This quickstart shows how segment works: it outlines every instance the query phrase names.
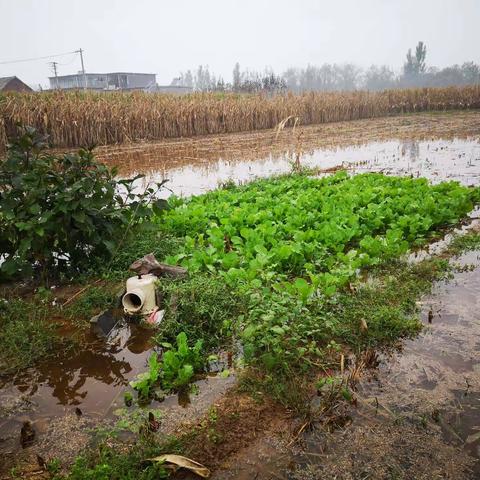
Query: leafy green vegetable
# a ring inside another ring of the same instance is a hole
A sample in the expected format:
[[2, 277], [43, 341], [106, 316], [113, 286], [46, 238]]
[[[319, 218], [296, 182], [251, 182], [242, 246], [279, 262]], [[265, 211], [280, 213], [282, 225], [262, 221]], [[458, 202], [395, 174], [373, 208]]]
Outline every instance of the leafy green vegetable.
[[[336, 305], [350, 296], [343, 297], [344, 287], [355, 280], [362, 269], [384, 266], [387, 262], [400, 257], [413, 247], [423, 244], [438, 235], [438, 231], [459, 221], [480, 201], [480, 189], [467, 188], [453, 181], [431, 186], [426, 179], [392, 177], [373, 173], [351, 176], [343, 172], [319, 179], [299, 174], [256, 181], [246, 185], [219, 190], [185, 200], [173, 199], [174, 208], [162, 216], [161, 230], [185, 240], [176, 255], [167, 256], [167, 262], [186, 266], [194, 279], [199, 276], [223, 281], [245, 305], [241, 311], [230, 309], [229, 329], [241, 339], [245, 361], [249, 364], [260, 364], [268, 370], [288, 372], [292, 367], [306, 369], [319, 357], [332, 339], [359, 341], [357, 324], [348, 320], [348, 312], [344, 314]], [[419, 323], [402, 313], [403, 306], [379, 304], [371, 312], [366, 340], [370, 335], [389, 340], [416, 330]], [[196, 310], [193, 279], [180, 287], [188, 293], [192, 310]], [[202, 308], [202, 318], [208, 318], [215, 305]], [[172, 312], [177, 308], [178, 297], [171, 293]], [[172, 362], [172, 368], [180, 372], [181, 367]], [[178, 378], [187, 377], [191, 374], [186, 370]], [[195, 332], [198, 339], [202, 332]]]
[[184, 247], [178, 254], [167, 258], [170, 263], [180, 263], [192, 272], [205, 271], [221, 274], [228, 284], [250, 290], [266, 285], [296, 295], [305, 302], [316, 294], [331, 295], [348, 282], [363, 267], [378, 264], [407, 252], [410, 246], [421, 245], [440, 228], [453, 224], [469, 212], [479, 197], [479, 189], [470, 189], [453, 182], [431, 186], [426, 179], [392, 177], [371, 173], [351, 177], [342, 172], [335, 175], [320, 179], [298, 175], [258, 181], [248, 185], [216, 191], [181, 202], [164, 217], [168, 232], [185, 237]]
[[143, 399], [148, 399], [151, 393], [151, 389], [156, 385], [159, 378], [161, 364], [158, 361], [158, 356], [154, 351], [149, 358], [148, 363], [149, 368], [147, 372], [142, 373], [138, 375], [136, 380], [130, 382], [130, 384], [134, 389], [138, 391], [139, 396]]
[[201, 354], [202, 348], [202, 340], [198, 340], [193, 347], [189, 347], [185, 331], [177, 335], [176, 347], [168, 343], [161, 344], [167, 349], [163, 354], [160, 363], [156, 352], [152, 353], [148, 361], [149, 367], [147, 371], [138, 375], [136, 380], [130, 382], [131, 386], [138, 391], [139, 399], [146, 400], [153, 396], [153, 389], [157, 386], [161, 386], [165, 392], [171, 391], [175, 391], [189, 384], [195, 373], [203, 371], [204, 364], [204, 360]]
[[198, 340], [192, 348], [188, 347], [186, 332], [181, 332], [177, 337], [177, 348], [172, 348], [164, 352], [162, 359], [162, 385], [165, 390], [176, 390], [189, 384], [195, 372], [203, 370], [203, 359], [201, 355], [202, 345], [202, 340]]

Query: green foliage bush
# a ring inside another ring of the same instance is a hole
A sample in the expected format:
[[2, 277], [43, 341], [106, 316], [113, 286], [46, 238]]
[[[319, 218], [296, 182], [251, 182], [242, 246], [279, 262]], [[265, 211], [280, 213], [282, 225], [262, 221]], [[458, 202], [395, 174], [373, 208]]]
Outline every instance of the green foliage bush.
[[137, 179], [115, 180], [116, 171], [96, 162], [91, 150], [81, 150], [77, 153], [57, 155], [46, 151], [46, 139], [31, 128], [24, 128], [24, 134], [9, 145], [6, 158], [0, 162], [0, 256], [3, 260], [0, 267], [0, 276], [6, 277], [31, 275], [35, 271], [40, 272], [44, 279], [53, 273], [54, 268], [59, 273], [69, 270], [75, 272], [81, 271], [96, 262], [109, 257], [114, 253], [127, 230], [151, 215], [153, 209], [149, 207], [151, 203], [156, 211], [165, 206], [165, 201], [155, 200], [155, 195], [161, 184], [137, 194], [133, 189], [133, 182]]

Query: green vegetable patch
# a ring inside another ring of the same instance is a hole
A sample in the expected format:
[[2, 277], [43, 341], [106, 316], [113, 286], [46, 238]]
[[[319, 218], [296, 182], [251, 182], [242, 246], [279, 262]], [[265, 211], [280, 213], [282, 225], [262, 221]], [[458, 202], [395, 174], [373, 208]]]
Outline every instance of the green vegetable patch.
[[410, 247], [422, 245], [438, 233], [438, 229], [455, 224], [468, 213], [479, 200], [480, 190], [466, 188], [453, 181], [431, 186], [426, 179], [393, 177], [370, 173], [351, 177], [343, 172], [319, 180], [302, 174], [258, 181], [241, 187], [219, 190], [183, 201], [177, 201], [178, 206], [164, 217], [167, 229], [178, 236], [184, 236], [186, 242], [180, 252], [167, 258], [168, 263], [184, 265], [191, 272], [208, 271], [221, 275], [229, 285], [254, 289], [268, 285], [279, 291], [294, 294], [304, 300], [315, 294], [332, 295], [358, 273], [359, 269], [378, 264], [407, 252]]
[[[370, 291], [360, 288], [359, 273], [393, 264], [413, 247], [421, 246], [439, 235], [440, 231], [458, 223], [480, 201], [480, 190], [450, 182], [432, 186], [424, 179], [392, 177], [372, 173], [352, 176], [342, 173], [320, 179], [301, 174], [257, 181], [243, 186], [226, 188], [185, 200], [173, 199], [173, 208], [162, 217], [162, 230], [184, 240], [176, 254], [167, 256], [167, 262], [186, 266], [190, 273], [189, 283], [201, 275], [212, 278], [212, 285], [220, 280], [241, 302], [243, 308], [223, 306], [223, 321], [211, 323], [205, 335], [210, 338], [215, 323], [220, 327], [226, 324], [233, 337], [240, 340], [245, 361], [278, 373], [289, 373], [293, 369], [305, 370], [336, 345], [355, 347], [386, 343], [416, 332], [419, 326], [409, 298], [402, 298], [402, 305], [377, 304], [375, 290], [369, 298], [372, 308], [363, 308], [370, 318], [356, 318], [350, 323], [350, 312], [359, 315], [359, 310], [348, 310], [353, 298], [360, 298], [356, 292]], [[166, 325], [182, 325], [167, 312]], [[393, 277], [408, 266], [395, 265]], [[371, 327], [360, 335], [360, 327], [363, 323]], [[194, 338], [202, 338], [202, 332], [197, 330]], [[208, 317], [208, 311], [203, 311], [203, 318]], [[209, 310], [216, 311], [213, 302]], [[183, 284], [183, 292], [189, 289]]]

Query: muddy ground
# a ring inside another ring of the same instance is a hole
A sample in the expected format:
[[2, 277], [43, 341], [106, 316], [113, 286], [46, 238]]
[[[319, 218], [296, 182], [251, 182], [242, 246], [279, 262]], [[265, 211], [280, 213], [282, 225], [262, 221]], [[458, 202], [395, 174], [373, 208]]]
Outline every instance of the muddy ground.
[[[221, 454], [198, 451], [192, 453], [215, 466], [214, 479], [286, 479], [334, 478], [349, 479], [390, 478], [478, 478], [480, 474], [478, 463], [480, 443], [480, 319], [479, 315], [480, 269], [477, 254], [469, 254], [459, 261], [464, 265], [475, 263], [476, 269], [461, 268], [450, 281], [436, 285], [433, 294], [423, 300], [421, 307], [425, 330], [417, 339], [401, 343], [397, 352], [378, 355], [374, 368], [366, 369], [356, 391], [356, 406], [340, 412], [336, 429], [325, 428], [321, 418], [299, 433], [303, 425], [283, 411], [231, 401], [230, 392], [236, 377], [208, 379], [199, 383], [199, 393], [187, 402], [174, 396], [152, 407], [163, 412], [161, 434], [184, 430], [209, 413], [212, 406], [227, 402], [226, 407], [246, 413], [238, 422], [224, 425], [231, 435], [225, 435]], [[138, 172], [147, 173], [147, 181], [171, 177], [170, 188], [178, 195], [204, 192], [229, 179], [239, 181], [289, 171], [298, 157], [303, 165], [326, 169], [342, 167], [357, 171], [381, 171], [394, 174], [426, 176], [434, 181], [456, 179], [467, 185], [480, 182], [480, 112], [450, 112], [443, 114], [423, 114], [304, 127], [277, 133], [273, 131], [199, 138], [98, 149], [99, 158], [118, 167], [124, 176]], [[11, 466], [19, 465], [20, 478], [41, 478], [36, 455], [46, 458], [58, 458], [66, 465], [89, 443], [92, 428], [113, 424], [118, 418], [114, 415], [123, 405], [122, 395], [131, 380], [144, 368], [152, 346], [148, 333], [120, 324], [109, 338], [85, 337], [84, 348], [74, 354], [60, 352], [59, 357], [13, 377], [0, 377], [0, 478], [8, 478]], [[34, 444], [24, 450], [20, 447], [19, 432], [24, 421], [31, 421], [37, 434]]]
[[[480, 252], [469, 252], [457, 259], [457, 271], [451, 279], [436, 284], [431, 295], [423, 299], [420, 306], [424, 330], [416, 339], [401, 342], [396, 352], [370, 354], [355, 392], [356, 406], [340, 411], [336, 426], [325, 426], [325, 418], [320, 418], [290, 446], [291, 435], [276, 434], [263, 437], [246, 449], [228, 460], [214, 475], [214, 479], [289, 479], [293, 480], [330, 479], [477, 479], [480, 475]], [[353, 369], [360, 360], [351, 358]]]

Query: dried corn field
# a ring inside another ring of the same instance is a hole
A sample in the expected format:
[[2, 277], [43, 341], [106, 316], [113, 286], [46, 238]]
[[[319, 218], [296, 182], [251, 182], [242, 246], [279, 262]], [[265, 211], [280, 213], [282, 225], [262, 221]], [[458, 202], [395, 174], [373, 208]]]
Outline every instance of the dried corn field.
[[299, 95], [289, 94], [275, 96], [226, 94], [192, 94], [184, 97], [161, 94], [110, 92], [106, 93], [84, 92], [79, 91], [73, 92], [13, 93], [0, 96], [0, 139], [10, 138], [16, 134], [18, 123], [32, 126], [50, 135], [52, 144], [57, 147], [121, 144], [141, 140], [152, 140], [265, 129], [274, 127], [287, 117], [298, 118], [299, 123], [304, 125], [387, 116], [402, 113], [473, 108], [480, 108], [480, 85], [464, 87], [432, 88], [393, 90], [378, 92], [310, 92]]

